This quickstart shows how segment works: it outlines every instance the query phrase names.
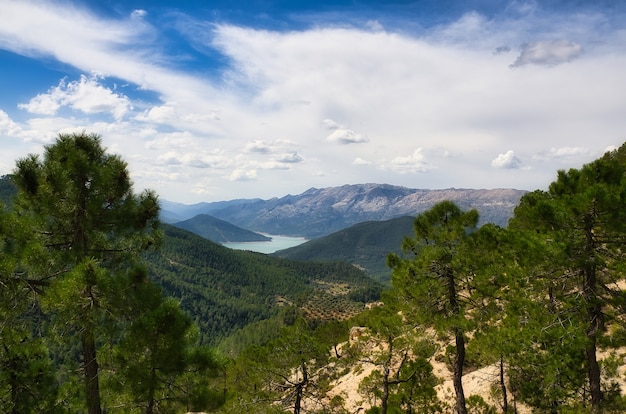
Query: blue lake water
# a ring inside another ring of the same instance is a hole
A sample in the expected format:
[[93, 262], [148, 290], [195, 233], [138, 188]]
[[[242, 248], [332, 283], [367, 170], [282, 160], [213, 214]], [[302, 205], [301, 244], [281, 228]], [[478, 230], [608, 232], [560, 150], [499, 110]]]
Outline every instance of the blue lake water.
[[221, 243], [226, 247], [238, 250], [248, 250], [268, 254], [284, 249], [296, 246], [305, 242], [309, 241], [303, 237], [292, 237], [279, 235], [263, 234], [273, 239], [271, 241], [255, 242], [237, 242]]

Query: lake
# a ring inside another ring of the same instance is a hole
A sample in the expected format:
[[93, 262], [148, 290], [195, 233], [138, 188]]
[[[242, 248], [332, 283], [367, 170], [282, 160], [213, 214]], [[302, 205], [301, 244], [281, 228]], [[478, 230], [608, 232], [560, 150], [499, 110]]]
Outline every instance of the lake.
[[279, 235], [263, 234], [273, 239], [271, 241], [253, 242], [234, 242], [222, 243], [223, 246], [233, 249], [240, 250], [248, 250], [268, 254], [284, 249], [296, 246], [309, 240], [303, 237], [292, 237]]

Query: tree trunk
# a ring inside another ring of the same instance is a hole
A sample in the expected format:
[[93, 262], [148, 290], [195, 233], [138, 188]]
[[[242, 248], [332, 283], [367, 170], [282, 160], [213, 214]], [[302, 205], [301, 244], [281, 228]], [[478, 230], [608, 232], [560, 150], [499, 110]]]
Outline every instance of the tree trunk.
[[150, 387], [149, 391], [148, 400], [148, 404], [146, 408], [146, 414], [153, 414], [154, 412], [155, 400], [156, 374], [156, 368], [154, 368], [154, 362], [152, 367], [151, 370]]
[[585, 350], [586, 357], [588, 368], [588, 374], [590, 389], [592, 408], [592, 412], [596, 413], [601, 411], [600, 407], [602, 400], [602, 393], [600, 385], [601, 374], [598, 362], [596, 356], [596, 339], [594, 334], [593, 337], [589, 338], [589, 342]]
[[383, 369], [383, 391], [381, 399], [381, 414], [387, 414], [388, 409], [389, 389], [389, 380], [390, 370], [388, 365], [386, 364]]
[[301, 410], [301, 406], [302, 398], [304, 391], [304, 389], [308, 383], [308, 373], [306, 365], [303, 361], [301, 367], [303, 375], [303, 379], [296, 384], [296, 399], [294, 405], [294, 414], [300, 414]]
[[456, 349], [456, 355], [453, 368], [453, 382], [456, 395], [456, 410], [457, 414], [467, 414], [466, 404], [462, 382], [463, 369], [465, 358], [465, 342], [463, 333], [460, 329], [456, 329], [455, 335]]
[[588, 263], [585, 266], [583, 272], [583, 295], [587, 308], [588, 319], [589, 323], [586, 334], [588, 340], [585, 349], [585, 353], [591, 398], [592, 412], [600, 412], [600, 406], [602, 401], [601, 378], [601, 374], [597, 358], [597, 351], [596, 346], [598, 333], [603, 327], [603, 317], [602, 310], [598, 302], [597, 293], [597, 279], [595, 259], [595, 244], [591, 217], [592, 213], [585, 219], [586, 251]]
[[81, 339], [83, 351], [83, 359], [85, 380], [88, 409], [88, 414], [102, 414], [100, 400], [98, 366], [96, 355], [96, 348], [94, 336], [92, 331], [87, 329], [81, 334]]
[[502, 406], [502, 411], [506, 414], [508, 411], [508, 400], [507, 391], [504, 374], [504, 363], [503, 356], [501, 356], [500, 361], [500, 384], [501, 388], [503, 405]]
[[[457, 414], [467, 414], [466, 404], [462, 382], [463, 370], [465, 359], [465, 344], [464, 333], [461, 328], [454, 328], [456, 354], [453, 366], [453, 381], [456, 397], [456, 410]], [[455, 316], [460, 315], [460, 306], [456, 292], [456, 286], [452, 269], [448, 268], [446, 271], [445, 275], [448, 287], [448, 300], [452, 311]]]

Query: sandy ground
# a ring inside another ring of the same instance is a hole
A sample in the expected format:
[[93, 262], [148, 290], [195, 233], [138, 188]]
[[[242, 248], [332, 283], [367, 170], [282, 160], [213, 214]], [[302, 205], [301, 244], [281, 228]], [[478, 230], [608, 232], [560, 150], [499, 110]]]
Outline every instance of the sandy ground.
[[[365, 412], [370, 406], [369, 402], [357, 391], [360, 382], [372, 372], [374, 366], [370, 364], [360, 364], [331, 384], [332, 388], [329, 394], [329, 398], [339, 394], [344, 400], [346, 409], [351, 413]], [[497, 365], [491, 365], [464, 375], [463, 380], [464, 391], [467, 399], [470, 395], [480, 395], [489, 404], [499, 407], [501, 402], [493, 400], [491, 389], [493, 385], [498, 383], [499, 369]], [[440, 400], [448, 403], [452, 406], [454, 402], [454, 391], [451, 372], [447, 369], [444, 363], [432, 361], [435, 375], [444, 380], [436, 389]], [[522, 414], [532, 412], [526, 408], [518, 404], [518, 413]]]

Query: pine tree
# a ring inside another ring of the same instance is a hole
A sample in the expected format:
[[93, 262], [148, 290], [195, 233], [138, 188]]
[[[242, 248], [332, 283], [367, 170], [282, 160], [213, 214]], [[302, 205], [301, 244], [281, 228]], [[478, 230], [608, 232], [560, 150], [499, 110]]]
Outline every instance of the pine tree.
[[120, 270], [131, 266], [141, 252], [157, 241], [159, 208], [156, 195], [149, 191], [134, 195], [126, 163], [119, 156], [107, 154], [99, 136], [80, 133], [70, 135], [60, 134], [54, 144], [45, 147], [43, 159], [34, 154], [19, 160], [13, 177], [19, 190], [15, 202], [15, 210], [18, 216], [29, 219], [35, 233], [44, 247], [49, 267], [38, 272], [48, 274], [46, 294], [55, 299], [47, 301], [48, 307], [58, 315], [57, 321], [77, 332], [81, 343], [88, 414], [102, 414], [99, 384], [99, 365], [97, 353], [98, 338], [104, 319], [116, 316], [116, 310], [110, 306], [121, 292], [117, 290]]
[[[363, 379], [359, 385], [359, 391], [371, 401], [380, 401], [380, 414], [397, 413], [408, 413], [437, 411], [439, 402], [434, 389], [438, 382], [432, 371], [433, 367], [429, 361], [436, 349], [434, 342], [420, 329], [408, 324], [404, 321], [400, 311], [393, 304], [393, 299], [391, 294], [384, 299], [385, 306], [374, 308], [360, 319], [366, 319], [365, 332], [355, 340], [350, 350], [360, 362], [373, 365], [375, 369], [370, 375]], [[365, 348], [365, 352], [359, 351]]]
[[625, 279], [623, 265], [626, 257], [626, 144], [617, 150], [606, 153], [603, 157], [578, 169], [558, 172], [557, 180], [550, 185], [548, 191], [538, 191], [525, 195], [516, 209], [510, 227], [539, 239], [546, 247], [542, 259], [552, 270], [534, 283], [543, 288], [542, 296], [548, 298], [548, 308], [560, 324], [573, 327], [573, 332], [567, 336], [582, 338], [582, 348], [591, 404], [593, 411], [600, 412], [604, 399], [600, 365], [598, 359], [598, 347], [607, 333], [607, 322], [620, 320], [622, 311], [626, 305], [620, 284]]
[[28, 261], [37, 261], [38, 246], [32, 242], [28, 226], [3, 210], [0, 203], [0, 411], [13, 414], [29, 412], [54, 413], [57, 387], [52, 366], [47, 347], [39, 333], [41, 329], [40, 313], [37, 302], [43, 280], [31, 279], [24, 269], [24, 263]]
[[415, 309], [418, 321], [427, 324], [433, 324], [440, 333], [451, 336], [454, 341], [453, 382], [456, 398], [455, 406], [457, 414], [466, 414], [467, 410], [462, 382], [463, 371], [466, 355], [466, 334], [470, 329], [467, 313], [467, 302], [463, 298], [462, 292], [471, 292], [472, 276], [469, 265], [464, 259], [467, 257], [465, 247], [470, 231], [475, 230], [478, 220], [477, 210], [463, 212], [452, 202], [444, 201], [416, 217], [414, 224], [415, 238], [404, 238], [402, 249], [408, 259], [395, 254], [388, 255], [388, 264], [393, 269], [392, 280], [393, 286], [399, 290], [411, 308]]

